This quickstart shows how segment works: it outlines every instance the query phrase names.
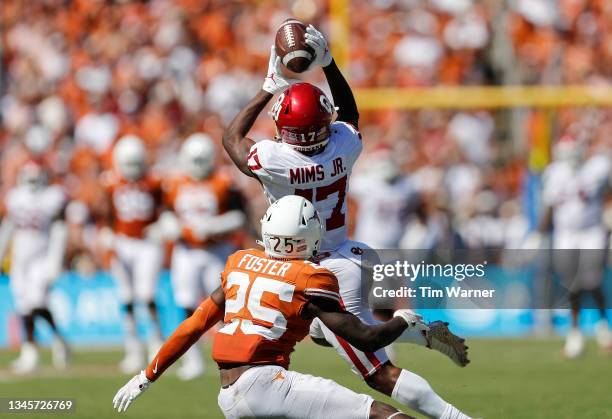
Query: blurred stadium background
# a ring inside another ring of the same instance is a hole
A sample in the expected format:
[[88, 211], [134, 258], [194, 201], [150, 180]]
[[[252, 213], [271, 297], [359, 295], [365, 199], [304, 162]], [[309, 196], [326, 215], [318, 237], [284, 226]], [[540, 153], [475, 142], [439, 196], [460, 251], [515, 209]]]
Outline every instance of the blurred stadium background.
[[[423, 213], [405, 218], [397, 247], [520, 248], [536, 229], [542, 214], [542, 173], [551, 162], [555, 145], [563, 137], [583, 143], [586, 156], [610, 152], [612, 141], [612, 2], [604, 0], [306, 0], [284, 1], [158, 0], [148, 1], [42, 0], [30, 2], [3, 0], [0, 16], [2, 62], [0, 68], [0, 200], [15, 185], [20, 167], [33, 157], [44, 162], [57, 182], [65, 186], [74, 205], [69, 213], [70, 241], [65, 273], [51, 291], [51, 309], [70, 343], [87, 348], [116, 347], [122, 343], [121, 309], [104, 258], [98, 254], [96, 212], [104, 195], [99, 179], [101, 172], [111, 168], [111, 148], [123, 134], [136, 134], [146, 142], [151, 167], [164, 177], [178, 171], [178, 148], [189, 134], [206, 131], [219, 146], [218, 169], [232, 177], [247, 199], [251, 225], [234, 239], [237, 246], [253, 246], [259, 217], [267, 204], [257, 182], [238, 173], [220, 147], [223, 128], [261, 86], [274, 31], [290, 15], [315, 24], [329, 37], [335, 57], [357, 95], [365, 147], [356, 175], [368, 176], [368, 168], [392, 154], [420, 196]], [[458, 332], [473, 336], [526, 336], [534, 334], [534, 311], [470, 312], [469, 319], [449, 316]], [[5, 276], [0, 277], [0, 346], [15, 352], [23, 336]], [[167, 335], [182, 318], [172, 299], [168, 274], [163, 273], [157, 293], [163, 332]], [[561, 417], [565, 417], [549, 405], [532, 415], [514, 410], [479, 410], [491, 417]], [[534, 355], [533, 362], [545, 362], [541, 343], [514, 343], [514, 350]], [[263, 114], [252, 131], [254, 139], [273, 136], [273, 123]], [[564, 334], [569, 324], [569, 311], [561, 310], [551, 315], [558, 333]], [[80, 354], [80, 360], [105, 370], [114, 352], [105, 353], [97, 363], [94, 355]], [[502, 351], [504, 344], [484, 340], [473, 356], [486, 356], [487, 347]], [[320, 370], [301, 353], [299, 365], [305, 373]], [[548, 346], [555, 368], [559, 367], [560, 342]], [[359, 199], [351, 203], [352, 225], [358, 230]], [[304, 77], [329, 91], [318, 71]], [[350, 385], [350, 373], [337, 366], [336, 378]], [[12, 394], [27, 391], [30, 381], [17, 381]], [[578, 368], [611, 368], [594, 359]], [[43, 324], [37, 331], [42, 342], [50, 340]], [[606, 205], [603, 219], [612, 220], [612, 206]], [[8, 364], [9, 353], [2, 353], [0, 371]], [[488, 370], [482, 366], [477, 380], [486, 380]], [[0, 383], [15, 378], [2, 371]], [[591, 328], [595, 315], [582, 319]], [[110, 408], [110, 393], [101, 396]], [[582, 417], [601, 417], [603, 410]], [[508, 365], [522, 366], [522, 359]], [[138, 325], [145, 334], [147, 323]], [[88, 369], [75, 373], [82, 378]], [[479, 406], [476, 398], [467, 405]]]

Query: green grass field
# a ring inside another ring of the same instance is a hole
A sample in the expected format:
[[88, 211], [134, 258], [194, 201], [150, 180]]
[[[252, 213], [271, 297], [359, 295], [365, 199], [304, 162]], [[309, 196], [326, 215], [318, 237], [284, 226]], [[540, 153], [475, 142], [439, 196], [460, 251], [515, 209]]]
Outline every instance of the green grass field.
[[[601, 356], [592, 344], [583, 358], [571, 362], [560, 357], [561, 340], [471, 340], [470, 348], [472, 362], [466, 369], [460, 369], [438, 353], [406, 344], [396, 344], [397, 364], [424, 376], [442, 396], [474, 417], [489, 418], [612, 418], [612, 357]], [[0, 352], [0, 397], [43, 398], [63, 397], [76, 399], [76, 410], [69, 414], [0, 414], [0, 418], [19, 417], [38, 418], [63, 417], [86, 418], [104, 418], [115, 417], [111, 404], [114, 393], [128, 379], [117, 371], [116, 364], [122, 354], [117, 351], [76, 352], [74, 366], [67, 372], [56, 372], [49, 365], [49, 355], [44, 356], [45, 365], [37, 375], [17, 378], [7, 373], [7, 364], [17, 353]], [[171, 369], [142, 397], [135, 402], [124, 417], [129, 418], [220, 418], [221, 414], [217, 406], [218, 374], [212, 362], [204, 378], [190, 382], [179, 382]], [[298, 371], [330, 378], [357, 391], [370, 393], [377, 399], [391, 401], [373, 392], [353, 375], [332, 349], [319, 347], [311, 343], [299, 344], [293, 359], [292, 368]]]

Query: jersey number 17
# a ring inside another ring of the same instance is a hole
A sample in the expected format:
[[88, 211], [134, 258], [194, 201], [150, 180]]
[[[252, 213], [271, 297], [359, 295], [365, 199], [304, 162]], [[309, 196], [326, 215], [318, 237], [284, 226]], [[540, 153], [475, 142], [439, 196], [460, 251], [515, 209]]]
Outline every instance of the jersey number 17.
[[345, 215], [342, 211], [346, 197], [347, 177], [343, 176], [331, 184], [308, 189], [296, 189], [295, 194], [309, 200], [313, 203], [327, 199], [331, 194], [338, 193], [337, 202], [330, 215], [330, 217], [325, 220], [326, 231], [330, 231], [345, 226]]

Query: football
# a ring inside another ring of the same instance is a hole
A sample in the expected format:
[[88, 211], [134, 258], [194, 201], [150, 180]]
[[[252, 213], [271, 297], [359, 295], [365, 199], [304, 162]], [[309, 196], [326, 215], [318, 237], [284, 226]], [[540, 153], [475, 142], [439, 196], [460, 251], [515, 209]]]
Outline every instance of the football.
[[288, 19], [281, 25], [276, 34], [275, 41], [275, 46], [277, 54], [281, 59], [282, 64], [295, 73], [300, 73], [305, 71], [311, 63], [314, 58], [314, 51], [305, 41], [306, 25], [300, 21], [295, 19]]

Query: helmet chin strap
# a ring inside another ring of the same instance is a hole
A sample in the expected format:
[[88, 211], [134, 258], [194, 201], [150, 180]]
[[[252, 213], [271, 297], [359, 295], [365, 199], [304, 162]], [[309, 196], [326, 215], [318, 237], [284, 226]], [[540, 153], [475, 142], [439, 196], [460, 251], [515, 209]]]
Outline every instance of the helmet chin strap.
[[[273, 259], [280, 260], [293, 260], [297, 259], [304, 260], [308, 260], [314, 257], [319, 252], [315, 250], [311, 255], [305, 258], [292, 258], [288, 257], [284, 258], [270, 255], [266, 253], [266, 255]], [[260, 246], [265, 248], [264, 242], [262, 240], [256, 239], [255, 242]]]
[[327, 139], [317, 144], [316, 144], [309, 146], [301, 146], [288, 143], [281, 140], [283, 143], [297, 151], [304, 153], [312, 153], [320, 151], [326, 147], [326, 146], [329, 142], [329, 136]]

